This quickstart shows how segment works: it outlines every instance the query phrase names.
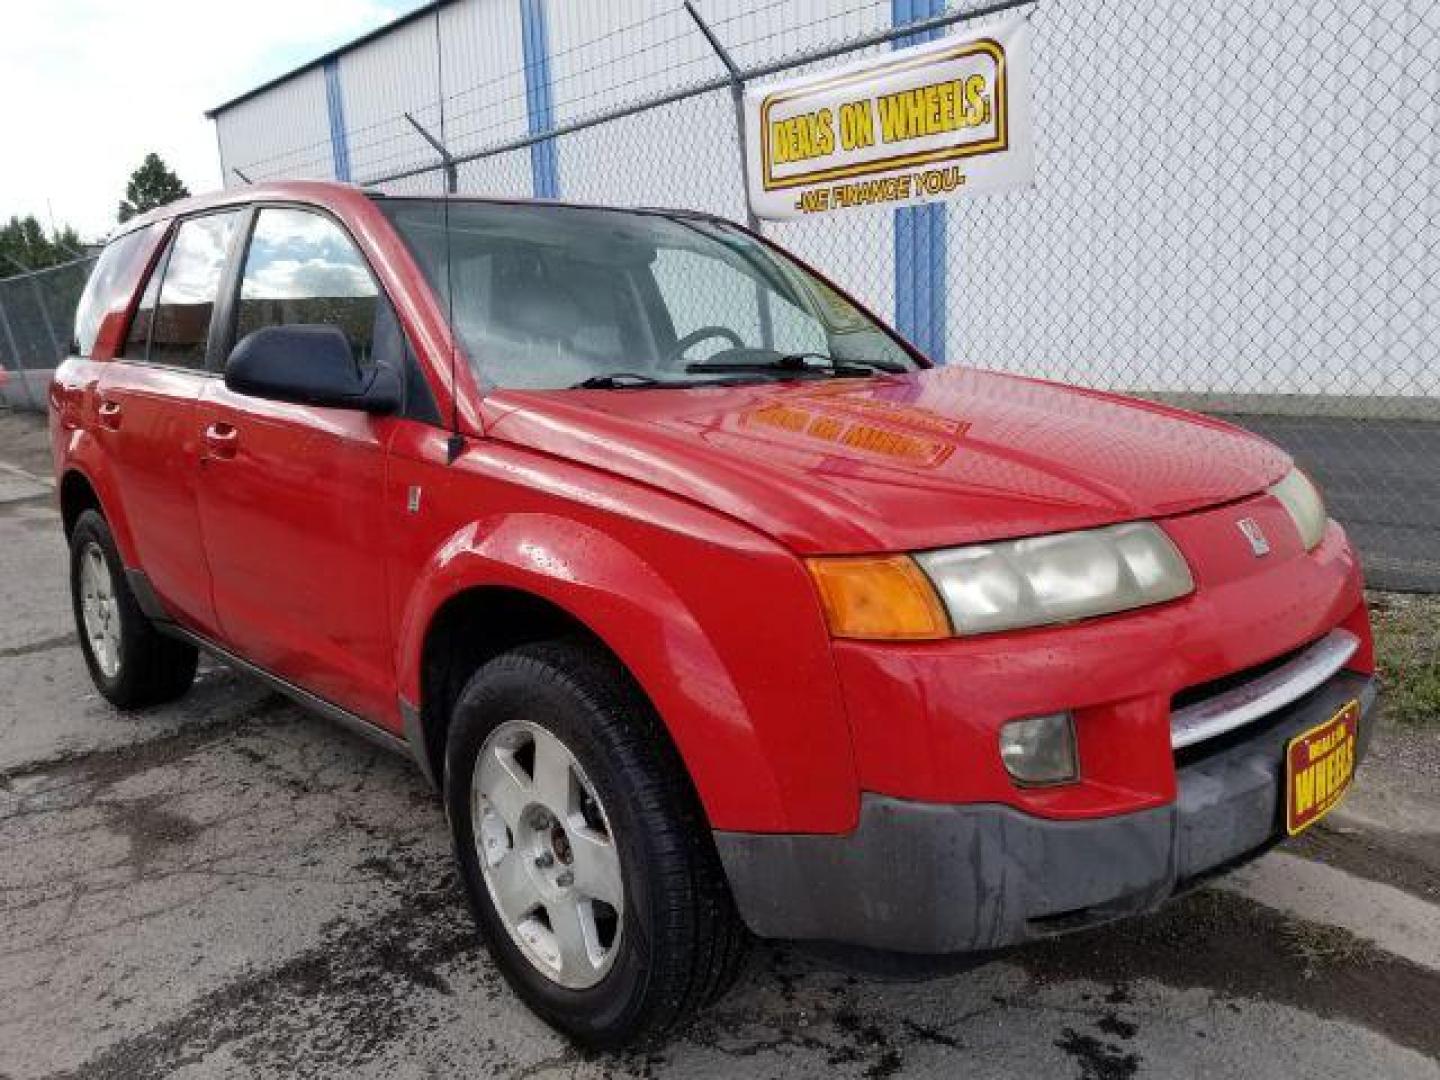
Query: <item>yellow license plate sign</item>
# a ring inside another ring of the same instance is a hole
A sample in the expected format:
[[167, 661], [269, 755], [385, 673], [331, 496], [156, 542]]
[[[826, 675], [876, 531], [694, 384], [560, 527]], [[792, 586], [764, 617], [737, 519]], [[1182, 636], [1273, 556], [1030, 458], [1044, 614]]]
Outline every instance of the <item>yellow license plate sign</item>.
[[1298, 834], [1323, 816], [1339, 803], [1353, 778], [1357, 751], [1360, 702], [1353, 699], [1328, 720], [1291, 739], [1287, 746], [1286, 769], [1286, 824], [1289, 835]]

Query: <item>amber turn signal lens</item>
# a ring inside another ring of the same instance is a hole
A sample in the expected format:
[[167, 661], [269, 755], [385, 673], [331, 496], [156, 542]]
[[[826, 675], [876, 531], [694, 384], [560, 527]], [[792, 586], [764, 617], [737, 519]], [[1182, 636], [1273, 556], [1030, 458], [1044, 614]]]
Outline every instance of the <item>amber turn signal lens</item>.
[[919, 567], [907, 556], [826, 558], [806, 560], [818, 588], [830, 631], [834, 637], [875, 640], [929, 640], [950, 637], [949, 620], [931, 584]]

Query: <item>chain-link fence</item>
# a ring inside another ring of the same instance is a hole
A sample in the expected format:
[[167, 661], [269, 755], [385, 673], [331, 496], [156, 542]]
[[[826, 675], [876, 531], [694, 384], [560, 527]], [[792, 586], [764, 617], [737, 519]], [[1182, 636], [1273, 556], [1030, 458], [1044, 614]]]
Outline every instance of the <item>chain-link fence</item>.
[[[1040, 0], [1031, 3], [925, 0], [622, 0], [599, 9], [580, 0], [550, 0], [549, 52], [518, 61], [499, 50], [513, 5], [457, 0], [394, 32], [389, 57], [374, 43], [355, 58], [362, 75], [347, 124], [327, 66], [324, 95], [330, 116], [310, 116], [317, 88], [280, 84], [271, 110], [226, 121], [221, 140], [228, 182], [346, 175], [394, 194], [558, 195], [575, 202], [694, 207], [743, 221], [747, 212], [736, 103], [740, 89], [882, 53], [928, 36], [1022, 14], [1032, 20], [1036, 183], [1022, 191], [915, 209], [869, 211], [759, 228], [828, 272], [939, 359], [1159, 398], [1223, 416], [1277, 440], [1322, 482], [1334, 514], [1356, 537], [1374, 586], [1440, 593], [1440, 110], [1440, 7], [1431, 0]], [[43, 408], [46, 376], [63, 349], [88, 262], [0, 282], [0, 390], [11, 403]], [[1384, 662], [1410, 695], [1410, 713], [1433, 713], [1440, 688], [1440, 645], [1432, 600], [1377, 599]], [[288, 144], [274, 133], [277, 116], [311, 134]], [[930, 308], [914, 304], [916, 274], [930, 274]]]
[[83, 258], [62, 265], [0, 280], [0, 404], [39, 411], [45, 408], [50, 374], [65, 354], [71, 335], [75, 310], [93, 264], [93, 258]]
[[[916, 210], [877, 210], [763, 227], [763, 231], [820, 266], [942, 359], [1167, 399], [1232, 419], [1278, 440], [1323, 482], [1335, 514], [1358, 539], [1372, 581], [1391, 588], [1440, 590], [1440, 28], [1440, 7], [1429, 0], [1041, 0], [1029, 4], [928, 0], [693, 0], [618, 0], [602, 9], [574, 0], [549, 0], [549, 50], [542, 60], [501, 51], [515, 4], [452, 2], [357, 52], [342, 166], [358, 180], [394, 193], [555, 194], [566, 200], [701, 208], [742, 220], [747, 215], [733, 91], [891, 50], [920, 36], [1022, 15], [1032, 20], [1036, 181], [1029, 189]], [[299, 81], [273, 89], [276, 113], [221, 120], [228, 181], [338, 175], [336, 94], [326, 128]], [[23, 365], [40, 366], [69, 323], [52, 310], [53, 336], [11, 283], [2, 291]], [[939, 274], [943, 310], [917, 311], [908, 293], [921, 258]], [[288, 144], [274, 132], [277, 114], [309, 134]]]
[[[1023, 10], [1035, 25], [1033, 73], [1037, 177], [1027, 190], [928, 208], [905, 247], [896, 239], [904, 209], [763, 226], [763, 231], [819, 265], [946, 360], [1156, 397], [1221, 415], [1279, 441], [1322, 481], [1336, 516], [1349, 526], [1365, 553], [1371, 580], [1392, 588], [1440, 591], [1440, 149], [1440, 6], [1424, 0], [1238, 2], [1047, 0], [1031, 5], [884, 0], [866, 3], [714, 2], [690, 12], [679, 4], [588, 40], [568, 41], [549, 59], [552, 122], [540, 131], [524, 132], [528, 71], [501, 72], [428, 108], [426, 123], [442, 132], [460, 193], [536, 194], [536, 155], [543, 149], [558, 165], [557, 194], [576, 201], [697, 207], [742, 220], [747, 212], [732, 90], [882, 52], [962, 20], [972, 26]], [[447, 174], [415, 132], [394, 128], [367, 179], [390, 192], [444, 191]], [[942, 268], [945, 309], [934, 325], [905, 325], [906, 261], [918, 246]]]
[[[1031, 188], [916, 210], [877, 210], [760, 227], [894, 320], [937, 359], [1149, 396], [1219, 415], [1278, 441], [1323, 485], [1332, 511], [1358, 541], [1372, 586], [1440, 593], [1440, 5], [1430, 0], [1054, 0], [1025, 4], [949, 0], [634, 0], [607, 5], [600, 29], [580, 1], [550, 0], [551, 54], [519, 64], [486, 61], [484, 79], [455, 88], [441, 73], [465, 68], [466, 33], [475, 33], [476, 16], [459, 0], [411, 36], [410, 69], [433, 47], [432, 89], [401, 116], [370, 115], [356, 137], [355, 177], [394, 194], [555, 195], [570, 201], [694, 207], [743, 221], [747, 212], [735, 107], [737, 90], [879, 54], [913, 40], [1022, 13], [1033, 21], [1032, 103], [1038, 172]], [[1375, 598], [1382, 664], [1393, 679], [1392, 707], [1407, 717], [1433, 717], [1440, 704], [1440, 637], [1434, 600], [1388, 596]], [[330, 143], [324, 140], [244, 171], [251, 178], [329, 174]], [[392, 101], [408, 92], [371, 57], [372, 96]], [[911, 291], [929, 273], [930, 311], [918, 310]]]

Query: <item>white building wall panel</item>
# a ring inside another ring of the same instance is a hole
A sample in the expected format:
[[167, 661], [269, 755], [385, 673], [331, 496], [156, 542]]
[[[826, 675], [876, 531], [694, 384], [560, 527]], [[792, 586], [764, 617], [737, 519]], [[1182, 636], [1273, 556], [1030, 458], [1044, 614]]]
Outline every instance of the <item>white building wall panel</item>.
[[525, 135], [528, 128], [519, 0], [464, 0], [441, 10], [441, 37], [446, 100], [446, 120], [449, 143], [459, 153]]
[[787, 0], [777, 3], [760, 0], [703, 0], [700, 6], [716, 34], [742, 67], [754, 67], [886, 29], [891, 25], [891, 0], [836, 3], [831, 0]]
[[216, 119], [226, 187], [232, 187], [242, 183], [233, 170], [237, 167], [254, 181], [283, 178], [334, 179], [334, 167], [323, 70], [315, 67], [223, 112]]
[[[439, 135], [438, 68], [435, 18], [429, 16], [409, 23], [340, 56], [338, 64], [352, 177], [357, 184], [408, 168], [434, 163], [438, 155], [403, 117], [407, 112], [434, 134]], [[432, 178], [427, 178], [427, 187], [438, 192], [441, 186]]]
[[552, 3], [547, 8], [552, 100], [556, 123], [565, 123], [685, 87], [724, 74], [724, 68], [681, 5], [671, 0], [608, 0], [604, 3]]
[[[560, 196], [586, 202], [628, 205], [675, 205], [744, 217], [743, 191], [733, 182], [741, 167], [729, 94], [722, 90], [566, 136], [556, 144]], [[717, 76], [724, 69], [684, 11], [667, 0], [620, 0], [605, 4], [551, 4], [548, 15], [553, 115], [559, 125], [612, 110]]]

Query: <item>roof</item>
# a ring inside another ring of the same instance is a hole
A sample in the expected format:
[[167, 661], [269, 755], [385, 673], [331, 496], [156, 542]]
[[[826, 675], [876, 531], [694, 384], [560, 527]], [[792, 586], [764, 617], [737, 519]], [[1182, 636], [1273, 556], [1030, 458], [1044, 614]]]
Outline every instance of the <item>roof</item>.
[[127, 233], [186, 214], [232, 205], [241, 206], [266, 199], [300, 201], [328, 208], [355, 196], [368, 197], [370, 193], [356, 185], [335, 181], [313, 180], [285, 180], [267, 182], [208, 192], [171, 202], [136, 216], [121, 224], [110, 237], [111, 241]]
[[377, 28], [259, 85], [206, 111], [203, 116], [212, 120], [225, 111], [265, 92], [305, 72], [324, 65], [331, 60], [360, 47], [409, 23], [424, 17], [454, 2], [454, 0], [429, 0], [412, 11], [399, 16]]
[[267, 201], [298, 202], [338, 211], [358, 200], [416, 201], [443, 201], [497, 205], [545, 206], [722, 221], [735, 225], [722, 217], [694, 210], [579, 203], [563, 200], [506, 196], [460, 195], [431, 196], [393, 195], [345, 182], [326, 180], [279, 180], [263, 182], [210, 192], [169, 203], [132, 218], [118, 227], [109, 240], [155, 223], [187, 214], [229, 206], [241, 206]]

